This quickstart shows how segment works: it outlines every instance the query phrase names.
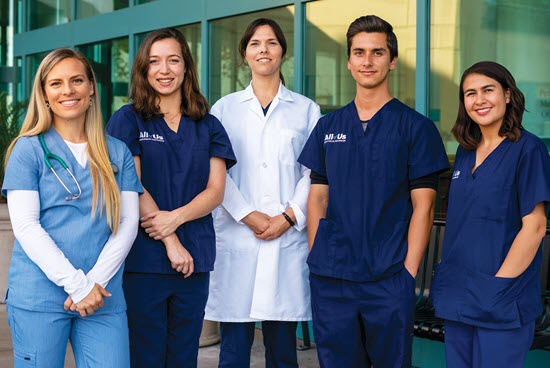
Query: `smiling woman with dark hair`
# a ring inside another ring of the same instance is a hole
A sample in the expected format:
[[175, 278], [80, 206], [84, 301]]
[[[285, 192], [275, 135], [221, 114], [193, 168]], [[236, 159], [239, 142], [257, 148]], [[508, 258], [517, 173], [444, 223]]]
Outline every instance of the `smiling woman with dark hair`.
[[286, 89], [280, 70], [287, 47], [283, 32], [277, 23], [271, 19], [259, 18], [249, 24], [239, 43], [239, 52], [251, 71], [252, 81], [246, 89], [223, 97], [212, 107], [212, 113], [220, 119], [232, 140], [239, 163], [228, 172], [224, 200], [215, 217], [217, 252], [215, 270], [212, 274], [210, 292], [205, 319], [221, 321], [220, 367], [248, 367], [250, 363], [250, 351], [254, 337], [255, 322], [261, 320], [267, 367], [297, 367], [296, 342], [297, 322], [311, 319], [307, 264], [306, 205], [310, 184], [309, 171], [297, 162], [297, 158], [307, 138], [320, 116], [320, 109], [312, 100]]
[[546, 147], [540, 139], [522, 128], [524, 97], [510, 72], [500, 64], [486, 61], [475, 64], [464, 72], [460, 83], [458, 116], [452, 131], [459, 142], [449, 196], [449, 203], [442, 259], [437, 268], [431, 292], [437, 316], [445, 319], [445, 339], [447, 367], [522, 367], [534, 335], [535, 318], [541, 313], [539, 272], [542, 260], [542, 253], [539, 245], [545, 233], [550, 199], [550, 160]]
[[198, 347], [206, 301], [208, 297], [209, 275], [213, 268], [215, 255], [215, 240], [211, 212], [223, 199], [226, 170], [236, 163], [227, 134], [217, 119], [208, 113], [208, 103], [200, 91], [193, 59], [183, 34], [176, 29], [168, 28], [152, 32], [141, 44], [132, 68], [130, 96], [132, 103], [123, 107], [112, 116], [107, 127], [109, 133], [125, 142], [133, 154], [138, 174], [144, 187], [144, 193], [140, 198], [141, 228], [126, 262], [124, 278], [124, 289], [127, 300], [130, 335], [130, 348], [132, 367], [192, 367], [197, 365]]

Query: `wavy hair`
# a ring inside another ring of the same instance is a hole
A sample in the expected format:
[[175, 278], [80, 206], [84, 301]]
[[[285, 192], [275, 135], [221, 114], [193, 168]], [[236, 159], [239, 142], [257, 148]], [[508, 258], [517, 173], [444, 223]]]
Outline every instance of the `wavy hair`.
[[468, 150], [472, 151], [476, 149], [481, 141], [482, 135], [480, 128], [470, 117], [467, 112], [464, 103], [464, 93], [463, 88], [465, 80], [470, 74], [480, 74], [495, 80], [500, 84], [505, 92], [509, 90], [510, 96], [510, 101], [506, 105], [506, 109], [502, 124], [499, 130], [499, 135], [507, 138], [513, 141], [518, 141], [521, 136], [523, 113], [526, 111], [525, 106], [525, 99], [523, 94], [519, 89], [513, 76], [505, 67], [495, 62], [489, 61], [482, 61], [473, 65], [463, 73], [460, 83], [459, 92], [459, 106], [456, 121], [451, 131], [461, 146]]
[[36, 136], [49, 130], [52, 126], [53, 114], [46, 106], [46, 98], [44, 87], [49, 73], [62, 60], [72, 58], [81, 62], [84, 66], [86, 77], [93, 86], [94, 93], [91, 97], [91, 106], [87, 109], [85, 119], [85, 132], [88, 142], [86, 149], [93, 187], [92, 200], [92, 218], [99, 207], [101, 215], [105, 209], [107, 222], [113, 233], [117, 232], [120, 221], [120, 194], [110, 162], [100, 107], [100, 103], [95, 75], [88, 59], [80, 52], [65, 47], [51, 52], [43, 59], [38, 68], [33, 84], [27, 113], [18, 136], [12, 141], [6, 153], [5, 164], [7, 166], [9, 158], [15, 144], [20, 137]]
[[162, 117], [159, 104], [161, 98], [149, 83], [147, 76], [149, 65], [150, 49], [155, 42], [166, 39], [174, 39], [180, 46], [186, 72], [181, 88], [182, 95], [181, 110], [182, 114], [196, 121], [203, 119], [207, 114], [210, 108], [206, 99], [202, 94], [200, 90], [196, 69], [188, 44], [183, 34], [178, 30], [174, 28], [163, 28], [150, 33], [141, 44], [138, 51], [132, 67], [129, 97], [134, 109], [144, 121], [149, 121], [156, 117]]

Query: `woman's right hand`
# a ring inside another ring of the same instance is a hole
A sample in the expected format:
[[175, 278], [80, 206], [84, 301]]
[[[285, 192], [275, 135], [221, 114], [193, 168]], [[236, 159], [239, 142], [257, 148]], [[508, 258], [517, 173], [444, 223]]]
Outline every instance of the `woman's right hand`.
[[265, 232], [269, 228], [270, 224], [270, 216], [262, 212], [257, 211], [253, 211], [243, 218], [242, 222], [246, 225], [256, 234], [261, 234]]
[[177, 237], [173, 234], [168, 237], [163, 239], [166, 249], [167, 255], [171, 263], [172, 268], [179, 272], [183, 273], [184, 277], [186, 278], [192, 275], [194, 271], [194, 266], [193, 259], [191, 255], [183, 246]]
[[80, 313], [81, 317], [85, 317], [94, 313], [95, 311], [104, 306], [104, 302], [103, 297], [111, 297], [111, 294], [100, 285], [96, 283], [93, 288], [84, 299], [77, 303], [73, 303], [70, 296], [65, 300], [64, 306], [66, 310], [76, 311]]

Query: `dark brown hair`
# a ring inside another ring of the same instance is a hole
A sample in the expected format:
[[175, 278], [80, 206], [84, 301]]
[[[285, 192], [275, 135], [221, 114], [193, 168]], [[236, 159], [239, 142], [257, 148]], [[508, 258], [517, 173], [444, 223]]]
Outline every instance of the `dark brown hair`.
[[520, 140], [522, 127], [522, 117], [525, 110], [525, 99], [523, 94], [517, 86], [514, 78], [510, 72], [503, 66], [495, 62], [489, 61], [482, 61], [473, 65], [464, 72], [460, 81], [459, 94], [459, 106], [456, 121], [451, 131], [461, 146], [468, 150], [473, 151], [478, 147], [482, 137], [481, 131], [478, 125], [471, 119], [466, 110], [464, 103], [464, 94], [463, 87], [465, 79], [472, 74], [480, 74], [495, 80], [500, 84], [505, 92], [509, 90], [510, 100], [506, 105], [506, 109], [502, 124], [499, 131], [499, 136], [504, 136], [512, 141]]
[[390, 53], [390, 60], [394, 60], [398, 55], [398, 45], [397, 38], [390, 23], [379, 17], [374, 15], [366, 15], [358, 18], [351, 23], [346, 34], [347, 42], [347, 53], [349, 59], [353, 39], [355, 35], [362, 32], [371, 33], [385, 33], [387, 37], [386, 43]]
[[[278, 24], [274, 20], [267, 18], [258, 18], [250, 23], [244, 32], [239, 43], [239, 52], [244, 63], [246, 53], [246, 49], [249, 42], [252, 37], [256, 31], [258, 27], [266, 25], [270, 27], [274, 33], [282, 49], [282, 57], [286, 56], [287, 48], [287, 44], [286, 39], [283, 32]], [[285, 81], [281, 71], [279, 71], [279, 76], [283, 84], [285, 84]]]
[[196, 69], [186, 40], [183, 34], [178, 30], [174, 28], [165, 28], [154, 31], [147, 36], [140, 46], [132, 67], [130, 92], [129, 97], [132, 102], [132, 106], [145, 121], [153, 119], [155, 117], [163, 117], [159, 107], [160, 97], [152, 87], [148, 81], [147, 76], [149, 65], [149, 55], [151, 47], [155, 42], [166, 39], [173, 39], [177, 41], [180, 46], [185, 66], [185, 76], [182, 85], [182, 94], [181, 113], [186, 116], [197, 121], [203, 119], [209, 111], [209, 105], [206, 99], [202, 94], [199, 87]]

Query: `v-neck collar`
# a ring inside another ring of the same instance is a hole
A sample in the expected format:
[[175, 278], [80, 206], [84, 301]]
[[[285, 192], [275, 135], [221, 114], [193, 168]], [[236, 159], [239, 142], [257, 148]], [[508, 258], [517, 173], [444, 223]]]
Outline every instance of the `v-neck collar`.
[[75, 171], [88, 170], [89, 166], [89, 162], [87, 160], [85, 167], [81, 166], [74, 156], [72, 152], [66, 143], [56, 130], [52, 126], [45, 134], [45, 136], [50, 135], [53, 142], [53, 144], [49, 144], [46, 142], [47, 146], [51, 153], [60, 156], [56, 151], [62, 151], [63, 153], [62, 159], [65, 160], [67, 165], [69, 165], [71, 169]]
[[508, 146], [511, 142], [508, 138], [503, 139], [489, 154], [481, 163], [481, 164], [474, 169], [477, 154], [475, 150], [471, 152], [470, 159], [468, 165], [468, 172], [470, 176], [474, 179], [478, 176], [483, 174], [490, 169], [487, 169], [495, 166], [490, 164], [502, 155], [500, 154], [505, 151]]
[[396, 99], [395, 97], [388, 101], [368, 120], [368, 124], [366, 129], [364, 131], [361, 123], [362, 121], [359, 116], [358, 110], [354, 99], [350, 104], [350, 112], [353, 119], [351, 120], [353, 124], [353, 128], [352, 129], [356, 131], [356, 135], [365, 136], [367, 135], [368, 131], [372, 129], [382, 118], [386, 109], [390, 108], [390, 107]]

